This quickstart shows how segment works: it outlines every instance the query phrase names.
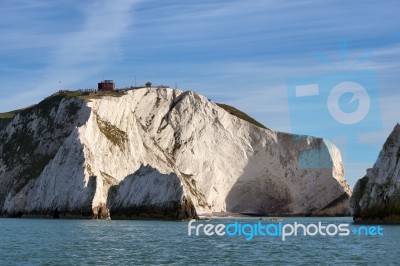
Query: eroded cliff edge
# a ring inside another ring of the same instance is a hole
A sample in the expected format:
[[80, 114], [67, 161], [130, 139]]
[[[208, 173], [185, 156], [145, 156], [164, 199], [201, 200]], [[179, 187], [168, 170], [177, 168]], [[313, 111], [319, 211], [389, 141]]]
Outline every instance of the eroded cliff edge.
[[118, 97], [105, 96], [88, 99], [54, 96], [33, 107], [19, 113], [0, 130], [0, 206], [2, 215], [33, 215], [86, 217], [139, 218], [188, 219], [200, 214], [216, 212], [232, 212], [267, 215], [350, 215], [348, 201], [351, 191], [344, 177], [344, 171], [340, 153], [335, 146], [319, 138], [276, 132], [249, 123], [233, 115], [204, 97], [193, 92], [168, 89], [143, 88], [129, 91]]
[[353, 218], [356, 223], [400, 223], [400, 166], [399, 162], [400, 156], [400, 125], [397, 124], [384, 144], [379, 156], [372, 169], [368, 169], [366, 175], [356, 183], [353, 194], [351, 198], [351, 206], [353, 209]]

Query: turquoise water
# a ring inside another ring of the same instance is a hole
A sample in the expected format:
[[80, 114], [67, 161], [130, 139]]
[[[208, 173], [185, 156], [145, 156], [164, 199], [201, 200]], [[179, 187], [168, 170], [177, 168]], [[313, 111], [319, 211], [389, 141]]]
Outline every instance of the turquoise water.
[[[20, 219], [0, 219], [0, 265], [99, 265], [168, 264], [185, 265], [200, 264], [204, 265], [215, 264], [223, 264], [227, 265], [238, 264], [246, 265], [287, 264], [305, 265], [316, 264], [372, 264], [389, 265], [400, 264], [400, 226], [383, 226], [384, 236], [357, 236], [353, 235], [338, 237], [307, 236], [289, 237], [284, 242], [278, 237], [256, 237], [246, 242], [245, 237], [215, 236], [188, 236], [188, 222], [154, 221], [117, 221], [71, 220]], [[300, 222], [305, 223], [350, 223], [350, 228], [358, 228], [350, 222], [352, 218], [287, 218], [284, 223]], [[213, 219], [210, 223], [231, 223], [233, 219], [227, 220]], [[258, 223], [257, 219], [240, 219], [240, 223]]]

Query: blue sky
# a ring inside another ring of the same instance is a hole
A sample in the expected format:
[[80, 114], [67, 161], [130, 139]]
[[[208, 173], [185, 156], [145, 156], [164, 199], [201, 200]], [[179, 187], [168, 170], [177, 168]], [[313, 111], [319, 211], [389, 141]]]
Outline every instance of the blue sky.
[[[147, 81], [199, 92], [215, 101], [234, 105], [274, 130], [292, 132], [294, 124], [290, 115], [298, 106], [290, 106], [287, 83], [292, 79], [333, 75], [338, 72], [371, 70], [375, 74], [377, 95], [380, 106], [380, 126], [370, 131], [368, 127], [356, 137], [358, 142], [375, 147], [375, 151], [365, 155], [362, 160], [349, 156], [352, 146], [340, 132], [334, 138], [335, 128], [326, 127], [326, 135], [322, 129], [314, 133], [307, 125], [311, 124], [308, 118], [304, 117], [304, 128], [296, 128], [296, 132], [330, 137], [332, 142], [339, 146], [345, 159], [348, 180], [353, 185], [375, 161], [378, 151], [395, 124], [400, 120], [397, 106], [400, 101], [399, 85], [400, 55], [400, 6], [397, 1], [222, 1], [152, 1], [118, 0], [114, 1], [96, 0], [92, 1], [62, 0], [58, 1], [42, 0], [1, 0], [0, 5], [0, 83], [0, 112], [9, 111], [33, 104], [61, 88], [77, 89], [82, 88], [95, 88], [100, 79], [113, 79], [121, 87], [133, 85], [136, 77], [137, 84], [143, 84]], [[326, 105], [325, 99], [320, 99], [315, 108], [316, 113]], [[362, 63], [354, 65], [364, 54], [369, 54]], [[321, 128], [325, 128], [325, 121], [315, 121]], [[323, 54], [328, 60], [322, 60], [317, 54]], [[347, 45], [345, 57], [343, 44]]]

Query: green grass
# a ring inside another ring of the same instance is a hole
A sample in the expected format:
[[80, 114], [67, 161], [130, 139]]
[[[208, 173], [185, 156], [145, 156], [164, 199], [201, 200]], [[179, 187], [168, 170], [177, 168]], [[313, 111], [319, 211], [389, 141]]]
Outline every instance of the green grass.
[[218, 106], [224, 109], [229, 113], [237, 117], [254, 125], [265, 129], [269, 129], [245, 113], [237, 109], [236, 108], [225, 104], [217, 103]]
[[99, 99], [105, 96], [118, 97], [120, 97], [126, 94], [126, 92], [122, 91], [112, 91], [108, 92], [98, 92], [96, 93], [92, 92], [88, 95], [84, 95], [83, 92], [79, 95], [71, 96], [69, 97], [76, 97], [85, 100], [95, 99]]
[[18, 109], [20, 110], [9, 111], [11, 112], [0, 113], [0, 119], [11, 119], [15, 117], [20, 111], [25, 110], [23, 109]]
[[22, 190], [30, 180], [38, 177], [42, 173], [44, 169], [54, 157], [47, 155], [35, 155], [35, 160], [31, 163], [31, 167], [26, 168], [23, 172], [19, 174], [19, 178], [17, 179], [13, 188], [15, 194]]
[[122, 151], [124, 148], [124, 146], [128, 139], [128, 137], [126, 133], [113, 125], [106, 121], [104, 121], [97, 115], [99, 114], [95, 114], [96, 116], [97, 123], [100, 130], [113, 144], [118, 146]]
[[88, 92], [82, 91], [69, 91], [67, 92], [61, 93], [57, 93], [51, 96], [52, 97], [59, 97], [74, 98], [83, 99], [81, 100], [99, 99], [106, 96], [116, 97], [120, 97], [126, 94], [126, 92], [122, 91], [112, 91], [106, 92], [92, 91]]
[[[24, 111], [29, 112], [35, 108], [42, 112], [46, 112], [56, 105], [60, 103], [63, 98], [77, 98], [85, 100], [94, 99], [98, 99], [104, 96], [121, 97], [127, 93], [122, 91], [102, 92], [96, 92], [98, 93], [91, 92], [86, 96], [84, 91], [71, 91], [63, 93], [56, 93], [46, 98], [39, 103], [28, 107], [4, 113], [0, 113], [0, 119], [11, 119], [15, 117], [19, 113]], [[76, 108], [71, 107], [68, 111], [72, 114], [76, 113]]]
[[69, 117], [73, 117], [77, 114], [81, 107], [77, 104], [73, 102], [74, 103], [69, 104], [66, 109], [69, 116]]
[[0, 113], [0, 119], [7, 119], [12, 118], [17, 114], [10, 112], [6, 113]]

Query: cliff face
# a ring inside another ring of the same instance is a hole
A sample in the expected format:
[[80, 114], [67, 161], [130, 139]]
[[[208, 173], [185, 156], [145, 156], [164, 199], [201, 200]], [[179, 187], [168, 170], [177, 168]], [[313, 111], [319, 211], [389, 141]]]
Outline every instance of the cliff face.
[[129, 91], [120, 97], [102, 96], [88, 100], [55, 96], [42, 102], [34, 107], [21, 112], [0, 131], [0, 209], [3, 215], [63, 215], [106, 217], [110, 214], [112, 218], [159, 218], [184, 219], [211, 212], [234, 212], [270, 215], [340, 215], [349, 213], [348, 199], [351, 191], [345, 179], [340, 153], [336, 147], [318, 138], [276, 132], [253, 125], [230, 114], [216, 104], [193, 92], [165, 89], [139, 89]]
[[355, 222], [364, 223], [400, 223], [400, 166], [399, 162], [400, 154], [400, 125], [397, 124], [383, 146], [377, 160], [372, 169], [368, 169], [366, 176], [359, 180], [354, 187], [354, 192], [351, 198], [351, 206], [353, 209], [353, 218]]

